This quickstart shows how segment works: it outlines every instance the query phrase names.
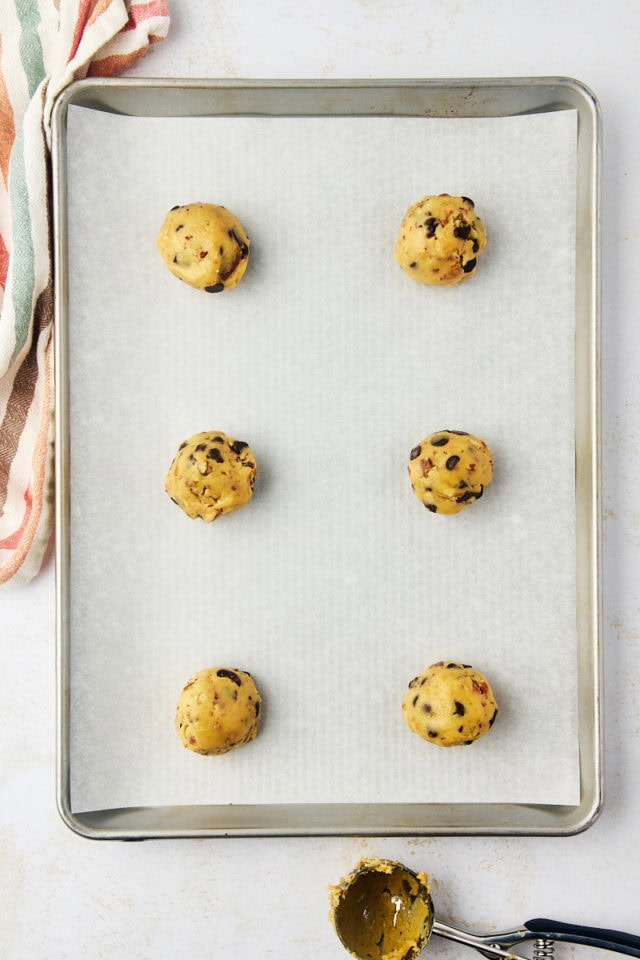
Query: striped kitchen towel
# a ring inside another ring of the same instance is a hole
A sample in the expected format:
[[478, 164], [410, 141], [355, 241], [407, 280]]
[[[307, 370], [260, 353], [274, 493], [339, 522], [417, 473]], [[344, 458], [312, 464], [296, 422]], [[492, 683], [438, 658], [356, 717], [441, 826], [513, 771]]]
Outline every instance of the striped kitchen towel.
[[53, 291], [49, 181], [50, 115], [56, 95], [72, 81], [89, 76], [111, 76], [123, 71], [168, 33], [169, 17], [165, 0], [0, 0], [0, 584], [29, 582], [40, 569], [50, 533], [53, 516], [53, 430], [52, 347]]

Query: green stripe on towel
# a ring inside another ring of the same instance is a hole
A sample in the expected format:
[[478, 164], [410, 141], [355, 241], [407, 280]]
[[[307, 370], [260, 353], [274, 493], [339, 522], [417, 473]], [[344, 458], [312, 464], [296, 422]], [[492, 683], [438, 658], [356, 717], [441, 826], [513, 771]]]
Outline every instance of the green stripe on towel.
[[30, 99], [45, 75], [43, 52], [39, 33], [40, 17], [37, 0], [17, 0], [16, 11], [20, 22], [21, 30], [19, 49], [22, 64], [27, 80]]

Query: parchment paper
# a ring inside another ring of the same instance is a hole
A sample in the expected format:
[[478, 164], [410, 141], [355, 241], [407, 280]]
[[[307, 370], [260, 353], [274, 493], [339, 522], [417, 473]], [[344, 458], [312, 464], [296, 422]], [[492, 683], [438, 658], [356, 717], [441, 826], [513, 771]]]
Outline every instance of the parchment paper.
[[[579, 802], [575, 602], [574, 400], [575, 113], [571, 111], [502, 119], [292, 118], [139, 119], [71, 108], [68, 131], [71, 410], [71, 793], [73, 811], [133, 805], [216, 803], [467, 801], [573, 804]], [[454, 289], [432, 289], [410, 281], [392, 258], [396, 232], [407, 207], [428, 192], [470, 195], [487, 227], [489, 243], [473, 278]], [[191, 289], [168, 274], [155, 248], [155, 237], [169, 207], [199, 200], [223, 203], [241, 218], [254, 244], [247, 274], [237, 289], [212, 296]], [[198, 430], [223, 430], [253, 446], [260, 472], [250, 506], [209, 525], [187, 519], [164, 493], [164, 477], [179, 443]], [[481, 669], [492, 682], [501, 709], [491, 733], [470, 747], [439, 749], [407, 731], [400, 706], [408, 682], [427, 666], [441, 659], [459, 660]], [[172, 725], [178, 694], [193, 671], [218, 664], [250, 670], [264, 697], [263, 727], [255, 742], [218, 759], [185, 751]], [[453, 518], [432, 515], [415, 500], [406, 475], [409, 450], [431, 431], [445, 428], [470, 431], [486, 439], [495, 455], [495, 478], [482, 500]]]

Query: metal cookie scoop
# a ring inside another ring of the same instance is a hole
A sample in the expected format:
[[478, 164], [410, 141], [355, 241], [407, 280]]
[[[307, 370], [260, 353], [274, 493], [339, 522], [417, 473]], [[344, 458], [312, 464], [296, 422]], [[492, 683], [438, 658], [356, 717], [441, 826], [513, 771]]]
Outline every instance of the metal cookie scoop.
[[564, 941], [606, 949], [640, 958], [640, 936], [611, 930], [579, 926], [543, 919], [528, 920], [519, 928], [492, 934], [472, 934], [435, 919], [428, 876], [424, 873], [416, 873], [394, 860], [363, 859], [354, 870], [330, 890], [331, 918], [339, 938], [349, 953], [360, 960], [412, 960], [418, 956], [432, 934], [470, 946], [488, 958], [500, 957], [527, 960], [512, 951], [512, 947], [527, 940], [535, 940], [534, 953], [536, 957], [553, 958], [553, 941]]

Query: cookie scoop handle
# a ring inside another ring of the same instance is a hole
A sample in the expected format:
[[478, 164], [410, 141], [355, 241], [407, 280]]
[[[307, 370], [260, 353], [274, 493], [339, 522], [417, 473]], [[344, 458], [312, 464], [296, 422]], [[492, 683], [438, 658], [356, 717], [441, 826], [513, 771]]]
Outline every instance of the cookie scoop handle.
[[640, 936], [615, 930], [570, 924], [543, 918], [537, 918], [525, 922], [524, 927], [530, 932], [543, 939], [581, 944], [634, 956], [640, 958]]

